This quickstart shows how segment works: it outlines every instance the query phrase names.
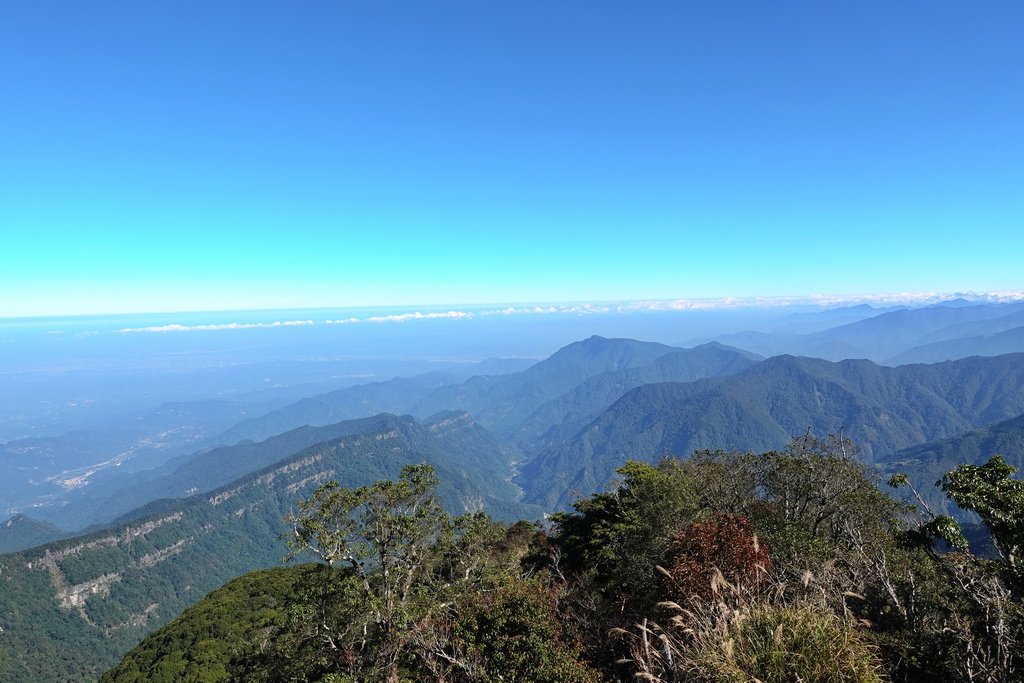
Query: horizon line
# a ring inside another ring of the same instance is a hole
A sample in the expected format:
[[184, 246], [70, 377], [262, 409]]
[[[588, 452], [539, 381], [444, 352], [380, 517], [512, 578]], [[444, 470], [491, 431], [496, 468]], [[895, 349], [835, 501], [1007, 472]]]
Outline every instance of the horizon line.
[[416, 304], [342, 305], [279, 307], [189, 309], [22, 315], [0, 314], [0, 321], [62, 319], [82, 319], [108, 317], [163, 316], [210, 314], [251, 314], [269, 312], [351, 311], [358, 312], [409, 311], [405, 316], [372, 316], [367, 318], [323, 321], [333, 323], [370, 321], [375, 322], [439, 316], [420, 313], [421, 309], [433, 311], [448, 309], [443, 317], [474, 317], [470, 313], [485, 315], [542, 314], [558, 313], [571, 314], [585, 314], [647, 312], [673, 312], [781, 308], [801, 306], [827, 308], [866, 305], [881, 307], [896, 306], [925, 306], [960, 300], [979, 304], [1024, 302], [1024, 290], [978, 291], [967, 290], [950, 292], [922, 291], [909, 291], [874, 294], [742, 295], [735, 296], [571, 301], [540, 301]]

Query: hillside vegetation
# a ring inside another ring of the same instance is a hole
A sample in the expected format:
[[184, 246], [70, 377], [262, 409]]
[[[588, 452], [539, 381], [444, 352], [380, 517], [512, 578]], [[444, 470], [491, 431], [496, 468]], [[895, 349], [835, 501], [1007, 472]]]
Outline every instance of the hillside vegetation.
[[518, 489], [509, 482], [511, 451], [463, 413], [449, 413], [423, 425], [410, 417], [383, 416], [373, 422], [375, 431], [351, 434], [316, 444], [263, 469], [208, 492], [181, 500], [159, 500], [99, 531], [0, 558], [0, 681], [93, 681], [150, 630], [169, 621], [208, 592], [244, 572], [277, 565], [286, 551], [278, 537], [289, 529], [285, 519], [300, 497], [330, 478], [350, 487], [398, 476], [404, 465], [428, 462], [445, 478], [437, 494], [453, 513], [487, 508], [500, 518], [537, 517], [540, 512], [517, 503]]
[[782, 450], [760, 454], [706, 450], [690, 459], [625, 465], [617, 488], [585, 498], [546, 526], [496, 524], [482, 513], [447, 516], [433, 493], [438, 483], [431, 467], [406, 467], [398, 479], [353, 489], [327, 483], [299, 504], [292, 518], [292, 554], [323, 562], [251, 574], [227, 585], [139, 644], [103, 681], [450, 681], [581, 682], [585, 681], [724, 682], [1013, 681], [1022, 674], [1024, 484], [1000, 458], [948, 472], [941, 482], [947, 496], [982, 517], [998, 551], [991, 560], [970, 554], [954, 521], [917, 512], [880, 489], [847, 440], [804, 436]]

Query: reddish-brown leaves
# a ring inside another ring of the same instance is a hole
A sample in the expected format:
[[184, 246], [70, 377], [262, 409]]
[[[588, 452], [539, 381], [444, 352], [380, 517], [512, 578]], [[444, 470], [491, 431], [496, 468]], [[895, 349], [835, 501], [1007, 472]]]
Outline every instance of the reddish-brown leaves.
[[715, 591], [713, 584], [718, 571], [727, 582], [749, 586], [757, 585], [767, 574], [771, 562], [767, 549], [759, 542], [748, 519], [740, 515], [720, 513], [705, 521], [691, 524], [670, 539], [665, 566], [669, 590], [684, 601], [710, 599]]

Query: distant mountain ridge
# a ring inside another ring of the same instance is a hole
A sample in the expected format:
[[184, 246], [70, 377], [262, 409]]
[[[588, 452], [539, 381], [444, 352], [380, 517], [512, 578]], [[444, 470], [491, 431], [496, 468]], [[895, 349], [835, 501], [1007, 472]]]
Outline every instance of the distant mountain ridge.
[[732, 376], [681, 383], [649, 384], [630, 391], [578, 433], [570, 442], [548, 448], [523, 467], [522, 478], [530, 500], [546, 506], [567, 504], [575, 493], [590, 493], [610, 481], [615, 469], [628, 459], [652, 459], [664, 454], [687, 455], [701, 448], [732, 448], [761, 451], [780, 447], [809, 428], [820, 435], [845, 429], [844, 434], [861, 446], [865, 459], [913, 445], [947, 437], [1024, 412], [1024, 354], [1012, 354], [991, 358], [971, 358], [931, 365], [910, 365], [890, 368], [867, 361], [846, 360], [838, 363], [783, 355], [768, 359]]
[[[428, 373], [357, 385], [304, 398], [260, 416], [240, 422], [216, 437], [212, 445], [231, 445], [243, 440], [259, 441], [295, 428], [305, 426], [320, 426], [385, 413], [404, 414], [411, 413], [413, 407], [436, 389], [463, 381], [469, 373], [456, 374], [449, 371]], [[535, 361], [521, 358], [490, 358], [473, 365], [478, 372], [471, 375], [484, 374], [498, 376], [517, 373], [533, 365]]]
[[961, 337], [940, 341], [932, 342], [911, 348], [889, 359], [890, 363], [895, 365], [907, 363], [932, 363], [974, 355], [991, 356], [1017, 352], [1024, 348], [1024, 325], [992, 333]]
[[524, 449], [531, 452], [548, 444], [560, 442], [572, 436], [601, 412], [631, 390], [644, 385], [669, 381], [686, 382], [707, 378], [733, 375], [763, 360], [760, 356], [714, 342], [691, 348], [676, 350], [657, 357], [649, 364], [608, 371], [591, 377], [560, 396], [540, 406], [522, 422], [506, 434]]
[[220, 445], [232, 445], [244, 440], [259, 441], [299, 427], [330, 425], [346, 420], [358, 419], [382, 413], [404, 414], [410, 412], [410, 407], [437, 388], [459, 381], [455, 376], [448, 374], [429, 374], [359, 385], [305, 398], [261, 416], [240, 422], [216, 437], [216, 443]]
[[377, 432], [385, 429], [393, 419], [391, 415], [383, 414], [372, 417], [346, 420], [320, 427], [299, 427], [257, 442], [246, 441], [170, 460], [158, 469], [139, 473], [111, 482], [109, 486], [99, 483], [79, 500], [74, 499], [66, 506], [50, 512], [48, 516], [59, 524], [95, 524], [160, 498], [180, 498], [208, 491], [267, 466], [311, 446], [352, 434]]
[[442, 387], [432, 392], [415, 406], [412, 412], [416, 415], [428, 415], [440, 410], [456, 409], [469, 410], [482, 425], [500, 431], [511, 429], [543, 404], [564, 394], [596, 374], [646, 365], [659, 357], [679, 349], [664, 344], [626, 339], [609, 339], [595, 335], [587, 339], [569, 344], [552, 355], [521, 372], [502, 376], [477, 376], [459, 384]]
[[[919, 308], [898, 309], [804, 335], [753, 331], [718, 336], [718, 341], [768, 356], [787, 354], [824, 358], [828, 360], [865, 359], [887, 364], [953, 359], [973, 355], [992, 355], [985, 348], [972, 346], [967, 340], [973, 337], [983, 337], [1023, 325], [1024, 302], [978, 304], [956, 301]], [[938, 342], [948, 342], [960, 339], [962, 344], [948, 347], [950, 353], [957, 353], [944, 358], [919, 356], [912, 353], [913, 349]], [[998, 347], [1003, 352], [1024, 352], [1024, 346]]]

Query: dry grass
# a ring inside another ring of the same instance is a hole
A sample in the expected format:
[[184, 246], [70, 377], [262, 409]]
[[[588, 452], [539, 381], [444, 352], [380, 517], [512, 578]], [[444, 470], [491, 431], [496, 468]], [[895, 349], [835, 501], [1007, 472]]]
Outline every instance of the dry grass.
[[850, 620], [829, 609], [809, 577], [797, 598], [792, 596], [793, 589], [782, 584], [750, 590], [730, 584], [717, 571], [712, 578], [713, 600], [693, 603], [685, 608], [675, 603], [663, 603], [659, 606], [668, 614], [663, 626], [647, 621], [638, 625], [634, 636], [633, 659], [637, 669], [637, 679], [655, 682], [692, 681], [696, 683], [735, 683], [753, 681], [766, 683], [871, 683], [883, 681], [878, 658]]

